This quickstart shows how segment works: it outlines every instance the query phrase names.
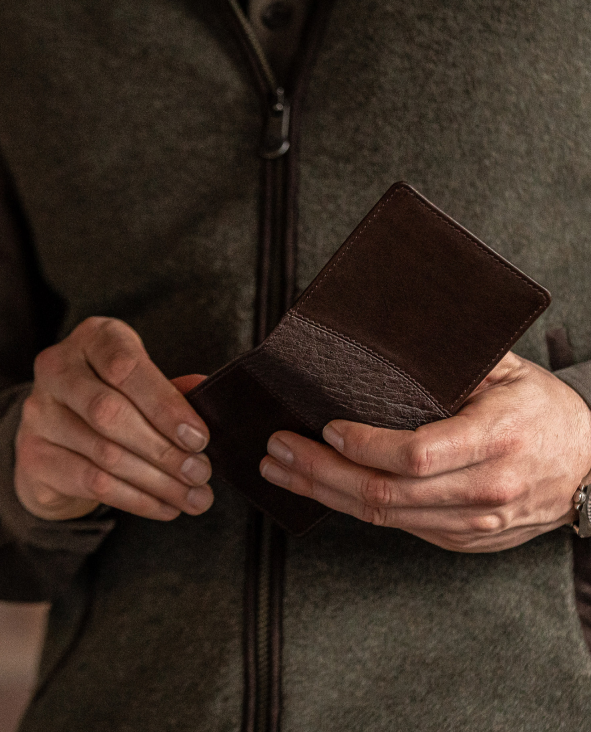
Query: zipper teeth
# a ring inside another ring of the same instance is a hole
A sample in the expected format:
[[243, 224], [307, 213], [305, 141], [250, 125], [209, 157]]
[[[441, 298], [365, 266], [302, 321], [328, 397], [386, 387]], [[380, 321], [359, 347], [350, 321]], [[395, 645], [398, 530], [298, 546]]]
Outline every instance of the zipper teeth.
[[271, 537], [270, 522], [267, 517], [263, 517], [260, 553], [260, 560], [258, 584], [257, 611], [257, 699], [255, 725], [256, 732], [266, 732], [267, 728], [270, 691], [270, 627], [271, 565]]
[[[255, 510], [251, 508], [246, 551], [244, 609], [245, 692], [242, 725], [242, 732], [279, 732], [281, 720], [281, 682], [282, 606], [286, 543], [285, 533]], [[285, 310], [291, 305], [295, 294], [295, 241], [297, 222], [296, 202], [297, 182], [295, 150], [287, 149], [288, 155], [263, 161], [263, 201], [259, 267], [257, 276], [259, 293], [255, 326], [255, 346], [267, 336], [271, 304], [271, 266], [274, 243], [280, 241], [281, 251], [282, 305]], [[303, 54], [292, 78], [295, 82], [292, 97], [295, 110], [288, 139], [291, 143], [297, 141], [301, 104], [310, 76], [313, 60], [318, 50], [324, 27], [334, 0], [317, 0], [305, 25]], [[252, 27], [237, 0], [227, 0], [228, 12], [255, 77], [265, 114], [269, 114], [269, 99], [279, 95], [277, 80]]]
[[255, 732], [256, 723], [257, 679], [257, 633], [256, 620], [258, 569], [259, 545], [261, 534], [260, 525], [262, 521], [262, 514], [250, 507], [248, 515], [245, 555], [244, 621], [244, 686], [243, 709], [241, 732]]
[[275, 93], [278, 87], [275, 75], [267, 60], [266, 56], [254, 30], [239, 4], [236, 0], [228, 0], [229, 3], [238, 21], [252, 48], [256, 55], [262, 71], [269, 86], [269, 91]]

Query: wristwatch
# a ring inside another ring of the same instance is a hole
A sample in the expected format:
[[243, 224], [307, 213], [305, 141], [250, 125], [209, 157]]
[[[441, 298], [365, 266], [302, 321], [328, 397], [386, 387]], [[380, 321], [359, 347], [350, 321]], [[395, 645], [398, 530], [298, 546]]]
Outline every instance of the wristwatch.
[[577, 520], [572, 525], [574, 532], [581, 538], [587, 538], [591, 537], [591, 492], [590, 490], [591, 484], [585, 485], [581, 484], [573, 496], [573, 502], [578, 515]]

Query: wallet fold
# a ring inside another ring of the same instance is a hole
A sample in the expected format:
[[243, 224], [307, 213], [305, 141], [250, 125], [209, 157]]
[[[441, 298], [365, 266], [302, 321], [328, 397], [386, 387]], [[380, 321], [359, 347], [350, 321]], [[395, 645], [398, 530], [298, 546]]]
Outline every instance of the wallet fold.
[[479, 383], [550, 303], [549, 293], [425, 199], [407, 183], [395, 183], [368, 214], [261, 345], [222, 368], [190, 392], [186, 397], [210, 428], [211, 438], [207, 450], [215, 474], [231, 484], [290, 533], [302, 535], [331, 511], [326, 506], [268, 483], [259, 474], [258, 465], [266, 453], [267, 439], [277, 430], [291, 430], [320, 441], [323, 426], [333, 419], [346, 419], [393, 429], [415, 429], [425, 423], [451, 416]]

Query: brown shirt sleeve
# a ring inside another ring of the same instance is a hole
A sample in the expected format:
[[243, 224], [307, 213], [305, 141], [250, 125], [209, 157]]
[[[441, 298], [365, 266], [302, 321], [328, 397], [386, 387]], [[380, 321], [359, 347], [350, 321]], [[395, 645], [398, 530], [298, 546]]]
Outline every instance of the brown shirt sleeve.
[[43, 321], [40, 326], [36, 313], [39, 308], [38, 297], [42, 295], [43, 285], [33, 266], [25, 224], [20, 214], [7, 171], [0, 165], [0, 599], [30, 601], [51, 599], [64, 589], [87, 555], [95, 550], [115, 524], [108, 512], [99, 511], [87, 517], [73, 521], [53, 522], [37, 519], [21, 506], [14, 493], [14, 439], [19, 425], [22, 405], [30, 391], [34, 356], [39, 348], [51, 341], [52, 334], [48, 331], [50, 320]]
[[[574, 559], [575, 587], [577, 607], [582, 624], [588, 646], [591, 651], [591, 539], [580, 539], [574, 536]], [[577, 391], [591, 409], [591, 361], [586, 361], [554, 372], [555, 375]]]
[[25, 248], [26, 232], [18, 214], [16, 203], [9, 184], [8, 175], [0, 163], [0, 390], [31, 378], [35, 344], [34, 311], [27, 272]]

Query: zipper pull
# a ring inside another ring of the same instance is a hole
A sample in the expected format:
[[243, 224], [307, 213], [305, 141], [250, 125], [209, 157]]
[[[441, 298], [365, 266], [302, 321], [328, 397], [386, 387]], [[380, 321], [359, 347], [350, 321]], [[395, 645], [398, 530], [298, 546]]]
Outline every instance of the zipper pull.
[[264, 159], [275, 159], [280, 157], [286, 153], [290, 146], [289, 136], [290, 106], [289, 101], [286, 99], [284, 89], [279, 87], [276, 92], [268, 113], [260, 154]]

